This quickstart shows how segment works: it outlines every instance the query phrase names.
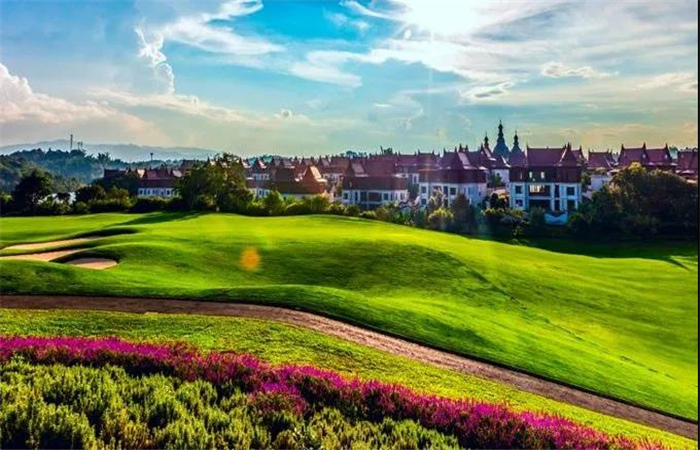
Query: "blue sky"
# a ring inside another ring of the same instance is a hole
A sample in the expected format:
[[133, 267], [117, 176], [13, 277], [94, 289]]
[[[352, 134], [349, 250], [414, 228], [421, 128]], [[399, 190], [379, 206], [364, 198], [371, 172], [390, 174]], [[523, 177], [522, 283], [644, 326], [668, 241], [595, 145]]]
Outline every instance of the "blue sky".
[[601, 149], [642, 144], [697, 146], [697, 1], [658, 2], [505, 1], [461, 2], [452, 0], [318, 1], [263, 1], [241, 0], [207, 1], [4, 1], [0, 3], [1, 142], [7, 144], [62, 138], [70, 133], [87, 142], [131, 142], [139, 144], [196, 146], [247, 154], [270, 153], [308, 155], [353, 150], [371, 151], [390, 146], [405, 152], [450, 148], [462, 142], [474, 147], [487, 131], [493, 137], [498, 121], [502, 119], [510, 142], [516, 128], [524, 144], [556, 146], [568, 141], [586, 148]]

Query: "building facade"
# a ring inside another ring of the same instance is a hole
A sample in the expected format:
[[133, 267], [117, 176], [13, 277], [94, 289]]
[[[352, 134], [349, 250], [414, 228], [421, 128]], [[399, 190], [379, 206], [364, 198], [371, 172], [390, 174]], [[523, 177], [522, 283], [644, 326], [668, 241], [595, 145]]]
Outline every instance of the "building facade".
[[569, 145], [559, 148], [527, 148], [526, 152], [517, 156], [511, 154], [510, 163], [510, 180], [509, 189], [510, 207], [514, 209], [527, 210], [534, 207], [540, 207], [551, 213], [570, 212], [579, 208], [582, 194], [581, 183], [583, 167]]

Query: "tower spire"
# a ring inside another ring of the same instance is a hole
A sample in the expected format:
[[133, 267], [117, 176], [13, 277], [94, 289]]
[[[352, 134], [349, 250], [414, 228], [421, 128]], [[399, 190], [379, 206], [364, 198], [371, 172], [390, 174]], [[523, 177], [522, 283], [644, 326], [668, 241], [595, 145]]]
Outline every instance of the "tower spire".
[[495, 147], [493, 152], [495, 156], [500, 156], [507, 159], [510, 153], [504, 138], [502, 121], [499, 119], [497, 139]]

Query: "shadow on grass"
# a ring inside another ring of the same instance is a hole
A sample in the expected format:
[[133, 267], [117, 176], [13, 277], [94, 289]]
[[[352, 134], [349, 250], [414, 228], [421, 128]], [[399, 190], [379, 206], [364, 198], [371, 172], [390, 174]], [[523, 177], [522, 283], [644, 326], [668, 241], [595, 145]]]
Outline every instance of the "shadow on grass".
[[552, 252], [600, 258], [635, 258], [659, 260], [676, 265], [686, 270], [690, 270], [687, 266], [673, 257], [698, 258], [698, 241], [690, 239], [679, 239], [633, 240], [599, 239], [594, 241], [588, 240], [578, 240], [566, 238], [527, 238], [515, 239], [509, 236], [475, 235], [468, 238], [480, 240], [498, 242], [509, 245], [516, 245], [540, 249]]
[[133, 219], [113, 225], [116, 227], [121, 227], [131, 225], [141, 225], [152, 224], [194, 219], [203, 215], [208, 214], [208, 212], [200, 211], [189, 211], [185, 212], [157, 212], [144, 214], [140, 214]]

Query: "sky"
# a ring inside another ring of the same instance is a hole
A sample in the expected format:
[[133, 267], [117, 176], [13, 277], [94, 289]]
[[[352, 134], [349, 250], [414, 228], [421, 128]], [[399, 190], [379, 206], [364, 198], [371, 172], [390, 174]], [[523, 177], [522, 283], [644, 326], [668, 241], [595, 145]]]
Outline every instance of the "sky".
[[493, 139], [501, 119], [509, 146], [516, 129], [522, 144], [560, 146], [566, 142], [597, 150], [642, 145], [697, 146], [698, 123], [698, 3], [694, 1], [609, 2], [595, 1], [472, 1], [440, 0], [328, 1], [200, 0], [12, 1], [0, 1], [0, 141], [1, 145], [65, 138], [71, 133], [84, 142], [200, 147], [246, 155], [260, 154], [307, 155], [379, 150], [380, 145], [404, 152], [440, 150], [463, 143], [474, 149], [486, 134]]

